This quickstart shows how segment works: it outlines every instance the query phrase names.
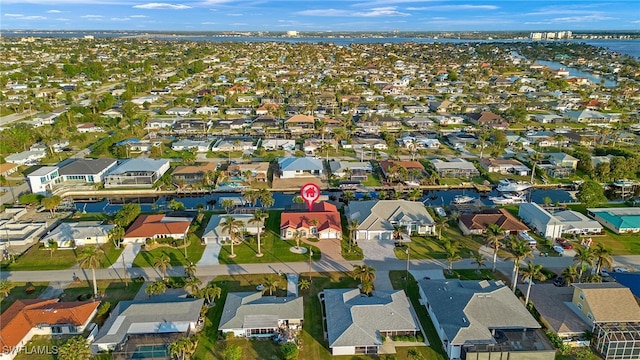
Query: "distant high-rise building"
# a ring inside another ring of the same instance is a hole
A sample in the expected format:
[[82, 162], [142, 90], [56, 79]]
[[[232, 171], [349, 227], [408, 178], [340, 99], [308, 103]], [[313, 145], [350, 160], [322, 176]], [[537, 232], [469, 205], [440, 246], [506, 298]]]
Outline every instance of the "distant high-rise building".
[[291, 37], [295, 37], [299, 36], [299, 32], [297, 31], [287, 31], [287, 36]]
[[532, 32], [530, 35], [530, 39], [533, 40], [541, 40], [543, 34], [539, 32]]

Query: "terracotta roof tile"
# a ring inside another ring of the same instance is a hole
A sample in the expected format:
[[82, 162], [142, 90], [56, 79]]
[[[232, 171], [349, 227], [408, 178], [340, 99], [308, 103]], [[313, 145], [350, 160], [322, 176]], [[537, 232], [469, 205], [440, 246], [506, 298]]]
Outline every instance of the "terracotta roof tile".
[[190, 221], [165, 221], [165, 214], [156, 214], [152, 215], [140, 215], [129, 228], [125, 234], [124, 238], [148, 238], [160, 235], [165, 235], [169, 236], [177, 234], [182, 234], [186, 233], [191, 223]]

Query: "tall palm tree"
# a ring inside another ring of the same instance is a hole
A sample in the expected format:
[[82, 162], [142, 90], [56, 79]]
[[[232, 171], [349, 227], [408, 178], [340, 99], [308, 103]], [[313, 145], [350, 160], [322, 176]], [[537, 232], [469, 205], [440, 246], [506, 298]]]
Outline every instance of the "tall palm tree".
[[270, 276], [264, 279], [264, 288], [265, 292], [267, 289], [269, 292], [270, 297], [275, 289], [276, 290], [277, 290], [278, 282], [278, 280]]
[[525, 282], [528, 280], [528, 285], [525, 300], [525, 305], [527, 305], [529, 301], [530, 290], [533, 282], [535, 280], [545, 281], [547, 279], [546, 275], [542, 272], [543, 266], [540, 264], [535, 264], [528, 260], [526, 268], [522, 269], [522, 277]]
[[268, 208], [269, 208], [274, 205], [275, 201], [271, 192], [267, 189], [262, 189], [260, 192], [260, 201], [263, 207]]
[[191, 358], [197, 347], [197, 338], [193, 337], [185, 337], [178, 339], [169, 345], [168, 349], [170, 356], [171, 354], [172, 359], [176, 357], [181, 360], [187, 360]]
[[403, 232], [404, 234], [404, 229], [401, 225], [395, 224], [393, 226], [393, 230], [392, 234], [393, 240], [400, 240], [402, 237]]
[[450, 241], [446, 241], [444, 244], [444, 250], [446, 259], [448, 263], [448, 273], [451, 274], [453, 273], [453, 263], [461, 259], [460, 255], [458, 254], [460, 247], [459, 243]]
[[562, 273], [563, 278], [566, 282], [569, 287], [575, 280], [579, 278], [579, 275], [574, 264], [564, 269]]
[[162, 280], [164, 281], [166, 277], [166, 273], [168, 268], [171, 268], [171, 259], [164, 253], [158, 257], [155, 258], [154, 261], [153, 267], [160, 270], [162, 274]]
[[194, 277], [196, 273], [197, 269], [197, 267], [195, 263], [191, 262], [184, 266], [184, 270], [185, 274], [189, 277]]
[[155, 295], [159, 295], [165, 292], [166, 292], [167, 287], [166, 283], [162, 280], [158, 280], [150, 284], [149, 283], [145, 289], [145, 292], [149, 297]]
[[438, 217], [435, 222], [436, 222], [436, 227], [438, 230], [438, 240], [441, 240], [441, 236], [442, 230], [448, 228], [449, 226], [449, 224], [447, 218], [443, 217]]
[[366, 281], [362, 283], [361, 288], [361, 292], [368, 295], [373, 291], [373, 282], [371, 281]]
[[53, 254], [59, 247], [59, 246], [58, 242], [52, 239], [49, 239], [48, 243], [48, 247], [50, 252], [50, 256], [52, 259]]
[[600, 274], [603, 268], [611, 268], [613, 265], [613, 260], [612, 253], [611, 249], [604, 247], [604, 245], [598, 242], [593, 250], [593, 252], [596, 262], [596, 274]]
[[533, 257], [533, 253], [531, 247], [525, 242], [521, 241], [514, 237], [512, 237], [510, 243], [510, 252], [509, 257], [513, 259], [514, 263], [512, 285], [512, 289], [515, 293], [517, 283], [518, 275], [520, 265], [523, 260], [528, 257]]
[[242, 237], [241, 233], [244, 223], [240, 220], [235, 219], [233, 216], [226, 216], [224, 220], [221, 223], [222, 228], [222, 232], [225, 232], [229, 234], [230, 241], [231, 245], [231, 253], [230, 257], [232, 258], [236, 256], [234, 252], [234, 243]]
[[11, 281], [7, 279], [3, 279], [1, 280], [0, 281], [0, 294], [2, 294], [3, 298], [9, 297], [8, 296], [12, 289], [16, 287], [16, 284]]
[[210, 284], [201, 290], [201, 294], [208, 304], [212, 303], [214, 299], [218, 298], [221, 296], [222, 290], [221, 288], [214, 284]]
[[262, 257], [263, 255], [261, 251], [261, 234], [265, 221], [269, 216], [268, 212], [262, 210], [258, 210], [253, 213], [253, 218], [249, 220], [249, 224], [257, 224], [258, 229], [257, 230], [257, 237], [258, 251], [256, 255], [258, 257]]
[[359, 225], [359, 220], [357, 219], [353, 219], [349, 221], [348, 226], [349, 231], [350, 235], [349, 246], [349, 250], [351, 250], [351, 245], [356, 242], [357, 232]]
[[187, 292], [187, 293], [193, 296], [195, 296], [200, 290], [200, 286], [203, 282], [201, 280], [195, 277], [190, 277], [185, 280], [185, 282], [183, 287]]
[[485, 264], [486, 260], [484, 256], [479, 252], [475, 252], [472, 256], [472, 263], [477, 265], [476, 273], [480, 274], [481, 267], [486, 266]]
[[534, 183], [535, 173], [536, 167], [539, 161], [542, 160], [542, 156], [540, 153], [536, 152], [533, 152], [529, 157], [532, 163], [532, 170], [530, 183], [532, 184]]
[[92, 275], [94, 295], [97, 296], [97, 284], [95, 274], [95, 269], [100, 266], [100, 256], [104, 251], [97, 246], [95, 247], [90, 247], [86, 246], [84, 250], [80, 257], [80, 261], [79, 266], [83, 269], [91, 269]]
[[585, 265], [589, 266], [593, 266], [594, 262], [594, 253], [592, 249], [587, 247], [579, 246], [575, 248], [576, 255], [575, 253], [574, 258], [574, 262], [578, 265], [579, 269], [578, 268], [579, 276], [578, 280], [580, 283], [582, 278], [584, 267]]
[[370, 266], [366, 265], [356, 265], [353, 265], [352, 276], [355, 280], [360, 280], [361, 284], [368, 281], [373, 282], [376, 277], [375, 273], [376, 269]]
[[503, 228], [495, 224], [490, 224], [487, 226], [487, 230], [485, 234], [489, 247], [493, 250], [493, 262], [492, 271], [495, 272], [496, 270], [496, 266], [498, 250], [503, 246], [502, 242], [505, 236], [505, 232]]

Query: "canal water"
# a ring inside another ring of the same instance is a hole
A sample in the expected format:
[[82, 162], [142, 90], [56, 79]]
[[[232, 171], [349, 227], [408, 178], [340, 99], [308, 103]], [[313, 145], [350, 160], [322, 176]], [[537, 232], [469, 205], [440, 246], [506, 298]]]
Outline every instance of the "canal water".
[[[541, 65], [548, 67], [551, 69], [557, 70], [563, 68], [567, 70], [569, 74], [569, 77], [586, 78], [592, 83], [598, 85], [603, 78], [597, 75], [590, 72], [583, 71], [579, 69], [571, 67], [568, 67], [558, 62], [551, 61], [537, 60], [536, 62]], [[604, 86], [610, 88], [614, 88], [618, 86], [617, 81], [604, 77]]]
[[[197, 209], [200, 204], [207, 210], [223, 210], [221, 206], [221, 198], [241, 198], [241, 193], [216, 193], [194, 196], [175, 195], [156, 197], [112, 197], [90, 202], [75, 199], [74, 206], [80, 212], [114, 214], [126, 203], [136, 203], [140, 204], [142, 211], [147, 212], [166, 210], [169, 202], [174, 199], [183, 203], [187, 209]], [[448, 190], [426, 191], [419, 200], [427, 206], [441, 206], [450, 204], [456, 195], [467, 195], [478, 199], [487, 206], [494, 205], [488, 197], [499, 196], [499, 192], [495, 190], [490, 193], [479, 193], [474, 189], [457, 189], [455, 190]], [[576, 201], [569, 192], [562, 189], [530, 189], [527, 193], [527, 199], [537, 203], [543, 204], [546, 197], [550, 198], [552, 203], [568, 203]], [[292, 192], [273, 192], [274, 204], [271, 208], [280, 209], [286, 209], [291, 206], [293, 198], [299, 194]], [[323, 194], [335, 199], [339, 198], [343, 192], [326, 192]], [[378, 194], [370, 192], [369, 196], [375, 198]]]

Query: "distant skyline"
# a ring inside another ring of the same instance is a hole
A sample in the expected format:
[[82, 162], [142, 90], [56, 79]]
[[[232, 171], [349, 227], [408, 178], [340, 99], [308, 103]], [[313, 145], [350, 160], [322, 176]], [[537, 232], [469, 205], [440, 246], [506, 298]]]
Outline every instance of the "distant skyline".
[[533, 0], [490, 1], [478, 0], [457, 1], [435, 0], [343, 0], [339, 1], [291, 0], [204, 0], [198, 1], [126, 0], [0, 0], [0, 30], [96, 30], [179, 31], [290, 31], [470, 31], [615, 30], [640, 30], [640, 3], [636, 0], [593, 1]]

